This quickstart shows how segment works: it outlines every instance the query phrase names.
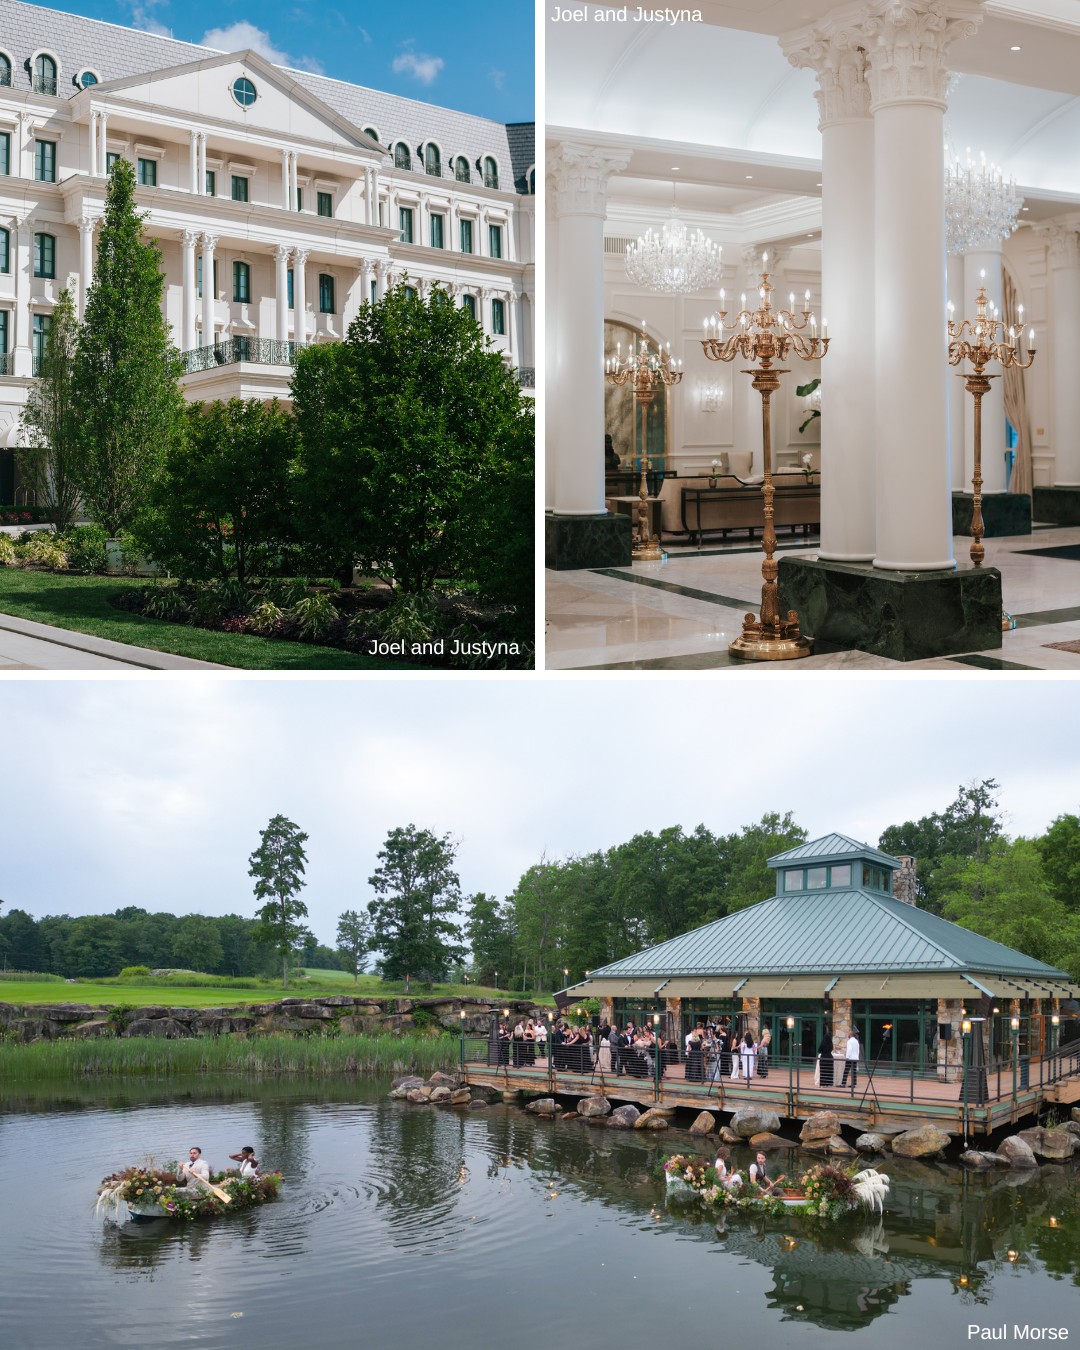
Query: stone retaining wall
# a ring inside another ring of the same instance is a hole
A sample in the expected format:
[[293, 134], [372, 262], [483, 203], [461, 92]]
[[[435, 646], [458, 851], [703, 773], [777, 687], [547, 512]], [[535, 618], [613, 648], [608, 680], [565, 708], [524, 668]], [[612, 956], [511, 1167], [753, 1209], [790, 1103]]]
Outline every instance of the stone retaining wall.
[[157, 1036], [171, 1038], [229, 1034], [400, 1034], [431, 1028], [460, 1033], [464, 1011], [464, 1031], [469, 1036], [488, 1035], [491, 1011], [508, 1006], [513, 1017], [539, 1015], [541, 1010], [526, 1001], [491, 1002], [478, 998], [383, 998], [334, 995], [314, 998], [292, 997], [276, 1001], [221, 1008], [198, 1009], [163, 1005], [135, 1007], [75, 1004], [0, 1004], [0, 1032], [26, 1042], [71, 1037]]

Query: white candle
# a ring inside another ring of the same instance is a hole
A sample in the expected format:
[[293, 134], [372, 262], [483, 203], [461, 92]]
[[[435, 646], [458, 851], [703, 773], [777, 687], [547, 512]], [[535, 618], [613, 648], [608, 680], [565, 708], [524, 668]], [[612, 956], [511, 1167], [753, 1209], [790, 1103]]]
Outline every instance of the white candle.
[[767, 270], [768, 260], [768, 255], [767, 251], [763, 251], [762, 258], [763, 270]]
[[1034, 347], [1035, 339], [1035, 335], [1034, 330], [1032, 327], [1029, 331], [1029, 340], [1028, 344], [1029, 350]]
[[827, 327], [828, 329], [827, 318], [823, 318], [822, 328], [823, 330], [823, 338], [827, 338]]
[[793, 292], [789, 294], [789, 309], [794, 311], [795, 297]]
[[746, 302], [746, 297], [745, 293], [742, 293], [740, 299], [741, 309], [745, 310]]
[[720, 300], [721, 302], [720, 307], [721, 313], [726, 312], [725, 290], [721, 287], [720, 292]]

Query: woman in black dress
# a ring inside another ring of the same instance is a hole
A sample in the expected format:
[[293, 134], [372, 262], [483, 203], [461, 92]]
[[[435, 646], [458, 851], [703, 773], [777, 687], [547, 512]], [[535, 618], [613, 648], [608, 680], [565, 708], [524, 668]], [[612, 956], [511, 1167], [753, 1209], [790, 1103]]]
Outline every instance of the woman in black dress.
[[826, 1028], [818, 1051], [819, 1073], [819, 1083], [821, 1087], [833, 1086], [834, 1078], [833, 1043], [830, 1030]]
[[690, 1034], [687, 1040], [687, 1056], [685, 1072], [686, 1081], [699, 1082], [704, 1082], [704, 1051], [703, 1028], [699, 1023]]

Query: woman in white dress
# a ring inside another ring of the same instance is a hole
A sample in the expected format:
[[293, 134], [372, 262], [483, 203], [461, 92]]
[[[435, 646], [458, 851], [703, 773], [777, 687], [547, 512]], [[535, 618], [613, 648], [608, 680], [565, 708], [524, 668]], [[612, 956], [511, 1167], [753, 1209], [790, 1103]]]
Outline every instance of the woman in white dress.
[[744, 1036], [739, 1055], [742, 1076], [748, 1083], [752, 1081], [755, 1075], [756, 1057], [756, 1050], [752, 1034], [748, 1029]]

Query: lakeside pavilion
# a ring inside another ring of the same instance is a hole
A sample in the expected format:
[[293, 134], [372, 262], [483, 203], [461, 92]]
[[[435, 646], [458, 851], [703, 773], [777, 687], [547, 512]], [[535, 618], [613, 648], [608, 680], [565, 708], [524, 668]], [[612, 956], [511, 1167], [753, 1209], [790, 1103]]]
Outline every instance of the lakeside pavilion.
[[853, 1026], [874, 1069], [954, 1082], [961, 1074], [964, 1021], [981, 1028], [986, 1061], [1052, 1054], [1061, 1042], [1073, 1040], [1078, 1026], [1072, 1001], [1080, 992], [1068, 974], [916, 907], [914, 858], [897, 858], [840, 834], [830, 834], [767, 859], [776, 879], [772, 897], [594, 971], [564, 992], [571, 999], [599, 998], [601, 1020], [652, 1024], [653, 1015], [661, 1016], [667, 1037], [677, 1036], [681, 1059], [684, 1035], [699, 1020], [727, 1018], [757, 1039], [769, 1026], [775, 1058], [813, 1061], [827, 1027], [840, 1053]]

